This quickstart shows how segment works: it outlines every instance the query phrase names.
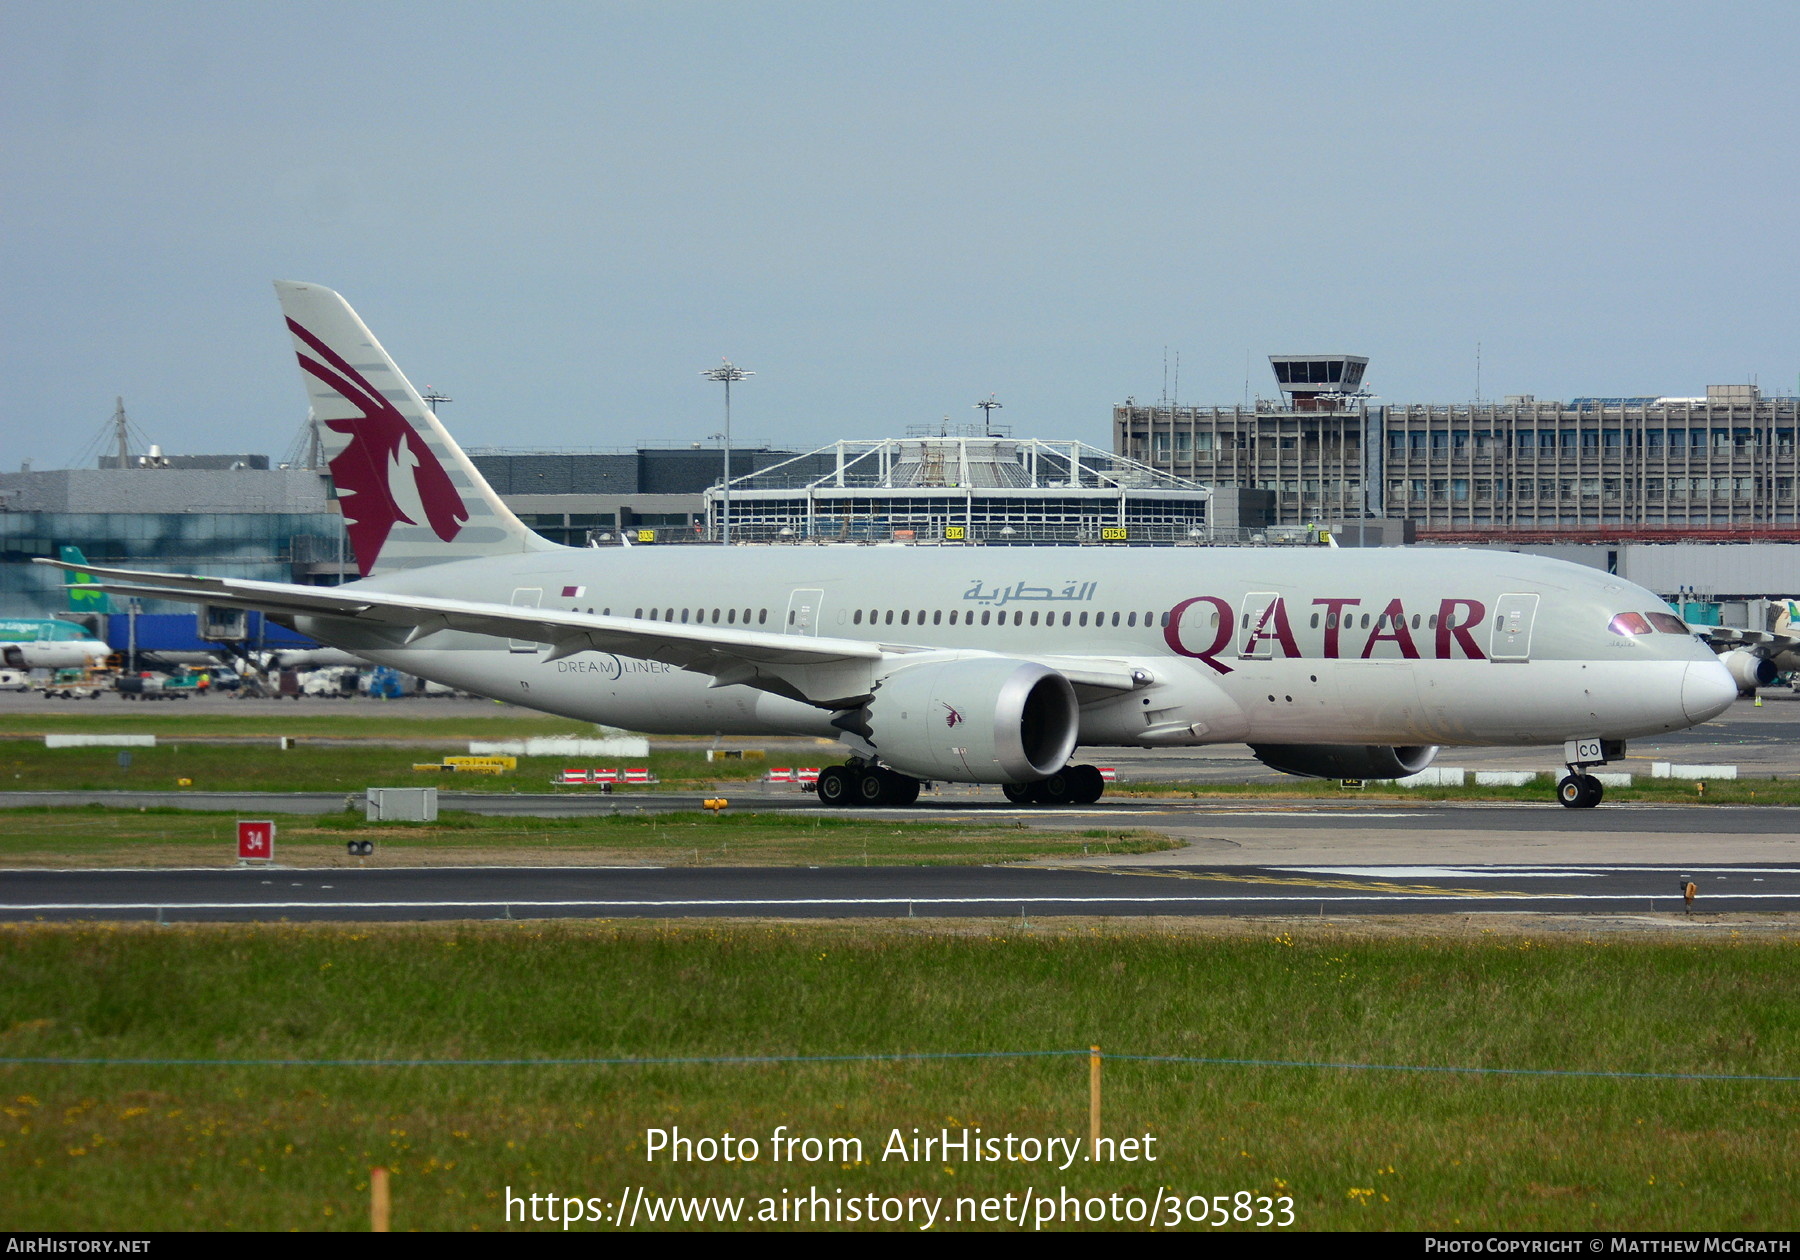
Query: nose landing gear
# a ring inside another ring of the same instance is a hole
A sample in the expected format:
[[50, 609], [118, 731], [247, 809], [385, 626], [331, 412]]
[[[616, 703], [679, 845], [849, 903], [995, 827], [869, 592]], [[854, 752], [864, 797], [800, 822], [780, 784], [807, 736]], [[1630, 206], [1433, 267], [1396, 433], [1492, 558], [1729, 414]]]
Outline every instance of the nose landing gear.
[[1573, 772], [1560, 780], [1557, 790], [1558, 803], [1570, 808], [1591, 808], [1600, 804], [1604, 794], [1604, 785], [1592, 775]]
[[1566, 741], [1564, 751], [1569, 774], [1560, 780], [1557, 787], [1557, 798], [1560, 804], [1569, 808], [1594, 808], [1604, 797], [1604, 785], [1588, 771], [1591, 766], [1604, 765], [1613, 758], [1622, 758], [1625, 754], [1624, 742], [1591, 738]]

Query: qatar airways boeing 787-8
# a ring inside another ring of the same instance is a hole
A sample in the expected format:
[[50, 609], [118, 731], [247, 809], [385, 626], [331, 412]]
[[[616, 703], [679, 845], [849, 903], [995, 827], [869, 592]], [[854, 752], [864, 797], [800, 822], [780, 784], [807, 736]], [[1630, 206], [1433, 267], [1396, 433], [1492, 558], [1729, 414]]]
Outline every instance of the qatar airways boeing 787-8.
[[1572, 564], [1519, 554], [1441, 549], [972, 547], [880, 545], [568, 548], [536, 536], [499, 499], [353, 310], [337, 293], [312, 284], [276, 284], [362, 577], [331, 588], [84, 566], [111, 592], [261, 610], [332, 647], [442, 683], [552, 713], [648, 732], [826, 736], [842, 742], [848, 760], [821, 773], [817, 792], [827, 804], [910, 804], [924, 780], [999, 784], [1014, 801], [1092, 803], [1104, 790], [1098, 769], [1071, 761], [1078, 747], [1248, 744], [1264, 764], [1300, 775], [1390, 779], [1422, 770], [1442, 745], [1553, 745], [1570, 771], [1557, 788], [1565, 806], [1594, 806], [1602, 789], [1588, 769], [1620, 754], [1625, 740], [1688, 728], [1724, 712], [1739, 692], [1731, 673], [1661, 598], [1617, 577]]

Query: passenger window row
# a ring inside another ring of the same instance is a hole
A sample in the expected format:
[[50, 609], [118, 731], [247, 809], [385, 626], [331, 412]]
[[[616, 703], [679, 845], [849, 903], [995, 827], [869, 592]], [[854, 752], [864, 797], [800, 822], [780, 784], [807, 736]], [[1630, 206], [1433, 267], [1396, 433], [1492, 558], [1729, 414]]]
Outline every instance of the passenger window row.
[[[1007, 610], [979, 610], [962, 610], [929, 610], [931, 625], [997, 625], [1061, 627], [1168, 627], [1169, 615], [1133, 612], [1074, 612], [1046, 613], [1013, 609], [1009, 623]], [[633, 611], [634, 618], [683, 624], [767, 625], [768, 609], [638, 609]], [[1658, 632], [1688, 635], [1694, 632], [1676, 616], [1661, 612], [1617, 614], [1607, 626], [1615, 635], [1636, 636]], [[927, 625], [928, 610], [854, 610], [852, 624], [893, 626]], [[1437, 629], [1438, 616], [1414, 614], [1410, 618], [1411, 629]], [[1376, 629], [1396, 628], [1406, 617], [1380, 613], [1372, 620]], [[1334, 610], [1324, 615], [1325, 628], [1334, 629], [1340, 626], [1340, 614]], [[1358, 614], [1345, 613], [1341, 623], [1346, 629], [1358, 626]], [[1207, 619], [1208, 628], [1217, 628], [1220, 614], [1215, 608]], [[1371, 613], [1360, 614], [1360, 628], [1371, 628]], [[1320, 628], [1321, 616], [1315, 611], [1310, 618], [1311, 628]], [[1243, 628], [1251, 627], [1251, 612], [1242, 614]], [[795, 613], [790, 609], [787, 623], [795, 625]], [[601, 608], [600, 615], [611, 616], [611, 608]]]
[[869, 610], [855, 609], [850, 620], [855, 625], [927, 625], [946, 625], [982, 626], [995, 625], [1061, 627], [1136, 627], [1168, 624], [1168, 613], [1163, 613], [1159, 624], [1154, 612], [1080, 612], [1064, 611], [1060, 615], [1055, 612], [1012, 610], [1009, 619], [1008, 610], [972, 609], [931, 610]]
[[[753, 624], [751, 614], [755, 613], [754, 624], [762, 625], [767, 623], [768, 609], [735, 609], [674, 609], [636, 608], [633, 614], [635, 618], [683, 624], [719, 624], [748, 626]], [[794, 620], [790, 612], [790, 623]]]
[[[1372, 616], [1367, 612], [1360, 614], [1360, 628], [1367, 629], [1372, 625], [1377, 629], [1396, 629], [1408, 620], [1403, 614], [1379, 614]], [[1415, 613], [1410, 618], [1411, 629], [1436, 629], [1438, 620], [1437, 613], [1425, 616]], [[1333, 611], [1324, 615], [1324, 626], [1330, 630], [1340, 627], [1340, 613]], [[1341, 626], [1346, 629], [1358, 628], [1358, 614], [1346, 613], [1341, 616]], [[1311, 615], [1310, 628], [1319, 628], [1321, 621], [1320, 613], [1315, 612]]]

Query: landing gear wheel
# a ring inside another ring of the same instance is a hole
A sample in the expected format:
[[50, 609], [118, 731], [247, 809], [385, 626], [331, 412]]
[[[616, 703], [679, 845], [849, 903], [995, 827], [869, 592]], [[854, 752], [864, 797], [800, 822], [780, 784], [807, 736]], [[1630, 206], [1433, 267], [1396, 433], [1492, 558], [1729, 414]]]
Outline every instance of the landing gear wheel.
[[838, 765], [828, 767], [821, 771], [816, 786], [816, 792], [822, 804], [833, 806], [843, 806], [858, 803], [855, 793], [858, 777], [846, 766]]
[[[1585, 793], [1579, 779], [1573, 775], [1567, 775], [1560, 780], [1557, 787], [1557, 799], [1563, 807], [1580, 808], [1584, 801]], [[823, 779], [821, 779], [821, 789], [823, 786]]]
[[1038, 803], [1039, 799], [1037, 791], [1039, 785], [1035, 783], [1017, 784], [1009, 783], [1002, 785], [1002, 790], [1007, 799], [1013, 803], [1022, 805]]
[[1599, 804], [1604, 794], [1603, 785], [1591, 775], [1581, 774], [1571, 774], [1560, 780], [1557, 790], [1557, 797], [1560, 804], [1570, 808], [1593, 808]]
[[1034, 798], [1037, 803], [1048, 805], [1064, 805], [1075, 803], [1074, 784], [1071, 777], [1071, 768], [1066, 768], [1037, 783]]
[[1070, 795], [1068, 799], [1071, 804], [1086, 805], [1096, 803], [1104, 793], [1105, 781], [1098, 768], [1091, 765], [1077, 765], [1064, 770], [1063, 776], [1070, 783]]
[[891, 773], [880, 769], [868, 769], [863, 772], [853, 790], [856, 804], [864, 806], [878, 806], [890, 803], [892, 792], [890, 785]]
[[1604, 795], [1604, 785], [1594, 776], [1585, 774], [1581, 776], [1585, 781], [1589, 795], [1588, 807], [1596, 806], [1602, 802]]
[[859, 770], [851, 770], [852, 781], [849, 803], [868, 807], [885, 806], [909, 806], [917, 800], [922, 786], [920, 780], [880, 767], [865, 767]]

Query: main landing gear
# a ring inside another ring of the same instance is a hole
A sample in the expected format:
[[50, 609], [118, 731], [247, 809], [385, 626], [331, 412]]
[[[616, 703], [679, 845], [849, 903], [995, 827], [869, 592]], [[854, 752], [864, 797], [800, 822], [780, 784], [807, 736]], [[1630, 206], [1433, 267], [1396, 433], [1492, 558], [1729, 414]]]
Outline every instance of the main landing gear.
[[827, 767], [819, 773], [816, 790], [821, 803], [834, 806], [877, 806], [902, 807], [916, 803], [922, 786], [920, 780], [877, 766], [854, 761], [847, 764]]
[[1034, 783], [1003, 785], [1002, 789], [1008, 800], [1018, 804], [1063, 805], [1088, 805], [1099, 801], [1105, 789], [1105, 781], [1099, 769], [1091, 765], [1075, 765]]

